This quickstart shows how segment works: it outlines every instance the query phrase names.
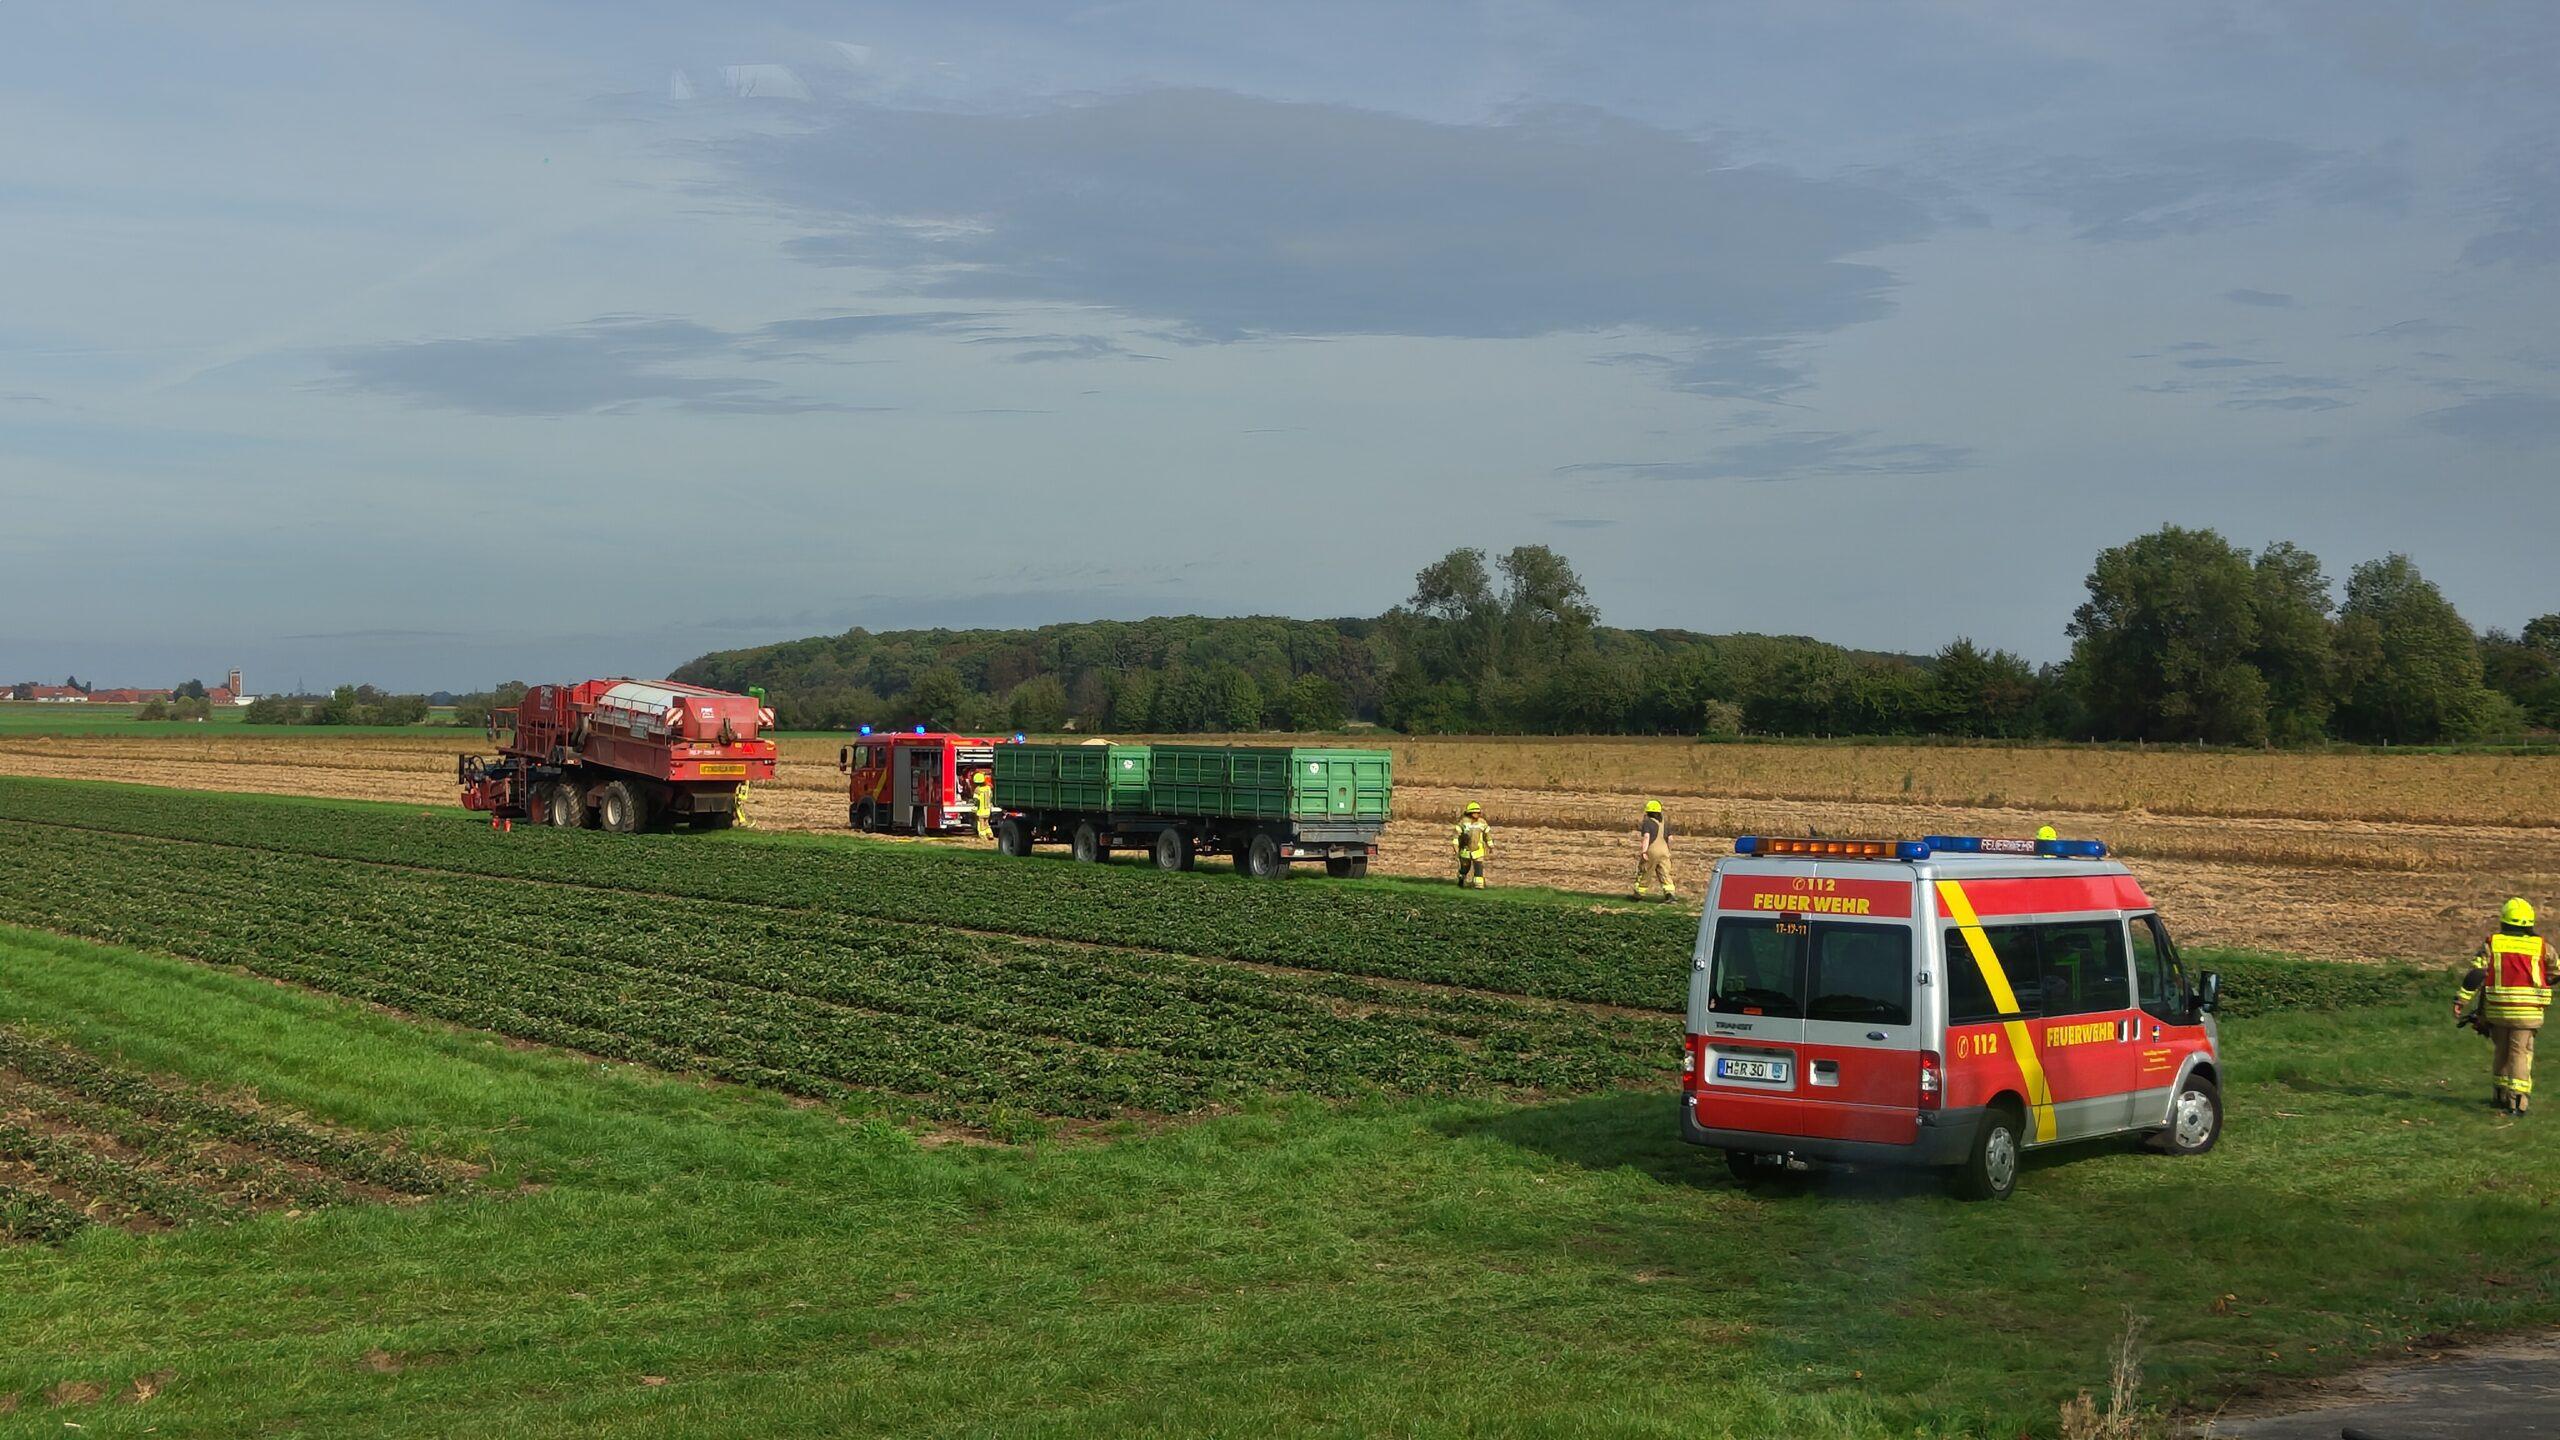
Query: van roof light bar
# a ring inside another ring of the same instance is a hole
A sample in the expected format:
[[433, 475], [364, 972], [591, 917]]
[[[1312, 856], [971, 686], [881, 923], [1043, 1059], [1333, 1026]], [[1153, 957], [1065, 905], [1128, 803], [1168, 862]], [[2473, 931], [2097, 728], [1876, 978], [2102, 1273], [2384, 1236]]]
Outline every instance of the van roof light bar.
[[1929, 858], [1930, 849], [1928, 842], [1909, 840], [1866, 840], [1774, 837], [1744, 835], [1736, 838], [1735, 853], [1748, 856], [1860, 859], [1918, 860]]
[[2109, 853], [2104, 842], [2092, 839], [2063, 839], [2045, 840], [2026, 838], [1968, 836], [1928, 836], [1923, 842], [1933, 850], [1953, 854], [1982, 854], [2028, 856], [2068, 859], [2103, 859]]

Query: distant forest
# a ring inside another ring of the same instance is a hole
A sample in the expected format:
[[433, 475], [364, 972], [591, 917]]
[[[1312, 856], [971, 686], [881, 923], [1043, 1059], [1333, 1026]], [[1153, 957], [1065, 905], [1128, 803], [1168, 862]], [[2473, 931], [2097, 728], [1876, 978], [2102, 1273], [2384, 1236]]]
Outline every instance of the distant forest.
[[2284, 542], [2252, 554], [2211, 531], [2169, 527], [2100, 553], [2069, 626], [2071, 658], [2042, 667], [1960, 637], [1927, 656], [1858, 651], [1806, 637], [1606, 627], [1567, 559], [1544, 546], [1454, 551], [1417, 574], [1411, 598], [1380, 617], [1319, 620], [1184, 617], [1057, 624], [1024, 630], [863, 631], [703, 655], [673, 678], [731, 690], [761, 685], [790, 729], [925, 725], [977, 732], [1336, 731], [1355, 719], [1406, 732], [2061, 738], [2295, 745], [2332, 741], [2419, 743], [2503, 738], [2560, 728], [2560, 613], [2479, 634], [2404, 555], [2357, 565], [2338, 597], [2316, 556]]

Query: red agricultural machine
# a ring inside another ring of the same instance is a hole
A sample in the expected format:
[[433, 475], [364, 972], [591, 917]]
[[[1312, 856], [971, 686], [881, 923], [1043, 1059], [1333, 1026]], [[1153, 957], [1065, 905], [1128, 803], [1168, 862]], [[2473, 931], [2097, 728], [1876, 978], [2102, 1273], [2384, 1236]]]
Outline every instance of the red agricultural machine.
[[736, 821], [739, 787], [775, 776], [776, 745], [761, 735], [775, 720], [758, 698], [671, 682], [597, 679], [570, 686], [531, 686], [517, 706], [492, 710], [488, 732], [501, 753], [493, 759], [465, 753], [457, 761], [463, 804], [500, 822], [520, 819], [567, 828], [592, 826], [625, 833], [686, 822], [697, 828], [725, 829]]

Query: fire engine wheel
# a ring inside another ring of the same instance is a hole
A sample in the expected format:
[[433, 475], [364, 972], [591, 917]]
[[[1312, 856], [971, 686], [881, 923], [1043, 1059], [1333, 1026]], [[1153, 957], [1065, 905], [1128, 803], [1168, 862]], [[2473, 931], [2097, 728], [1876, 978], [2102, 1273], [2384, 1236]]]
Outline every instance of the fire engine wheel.
[[916, 810], [911, 823], [911, 833], [918, 838], [923, 838], [932, 834], [927, 811], [920, 805]]
[[2218, 1089], [2211, 1079], [2198, 1076], [2189, 1078], [2180, 1088], [2172, 1104], [2169, 1125], [2157, 1134], [2152, 1143], [2158, 1150], [2175, 1155], [2202, 1155], [2217, 1145], [2224, 1115]]
[[638, 790], [627, 781], [615, 780], [602, 787], [595, 810], [600, 828], [617, 833], [634, 833], [643, 828], [647, 817], [646, 801]]
[[1109, 851], [1103, 846], [1099, 831], [1088, 821], [1079, 824], [1073, 835], [1071, 848], [1075, 859], [1081, 862], [1094, 863], [1104, 861]]
[[999, 852], [1010, 857], [1019, 858], [1027, 856], [1031, 850], [1031, 842], [1027, 828], [1020, 819], [1007, 818], [998, 823], [996, 831]]
[[1252, 838], [1244, 857], [1244, 867], [1247, 873], [1256, 878], [1272, 879], [1286, 876], [1287, 862], [1282, 858], [1278, 842], [1267, 834], [1259, 834]]
[[559, 782], [548, 786], [549, 797], [545, 807], [547, 823], [558, 828], [584, 828], [589, 822], [590, 812], [578, 787], [571, 782]]
[[875, 803], [867, 801], [855, 808], [852, 823], [856, 829], [866, 832], [875, 832], [879, 827], [878, 813]]
[[2003, 1200], [2013, 1193], [2018, 1179], [2022, 1146], [2023, 1124], [2016, 1109], [2004, 1104], [1989, 1109], [1980, 1123], [1966, 1159], [1957, 1171], [1956, 1188], [1966, 1198], [1978, 1200]]
[[1153, 846], [1154, 861], [1159, 870], [1176, 871], [1192, 869], [1194, 864], [1194, 847], [1188, 835], [1178, 829], [1168, 828], [1159, 832]]

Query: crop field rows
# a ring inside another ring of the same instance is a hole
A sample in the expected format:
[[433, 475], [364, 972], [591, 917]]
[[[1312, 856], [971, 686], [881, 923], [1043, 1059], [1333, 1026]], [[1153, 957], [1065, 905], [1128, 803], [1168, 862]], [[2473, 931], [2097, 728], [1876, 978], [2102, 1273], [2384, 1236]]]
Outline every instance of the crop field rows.
[[[1465, 799], [1482, 800], [1495, 817], [1495, 884], [1548, 886], [1623, 898], [1634, 864], [1626, 829], [1643, 796], [1669, 800], [1679, 838], [1676, 870], [1690, 896], [1732, 833], [2023, 833], [2040, 822], [2104, 839], [2143, 866], [2146, 883], [2191, 940], [2339, 959], [2450, 958], [2467, 953], [2499, 900], [2560, 890], [2560, 761], [2537, 755], [2272, 754], [2039, 747], [1704, 745], [1675, 740], [1391, 739], [1399, 788], [1376, 871], [1406, 877], [1445, 878], [1447, 819]], [[301, 794], [453, 806], [452, 752], [479, 739], [470, 733], [253, 736], [218, 732], [158, 738], [0, 736], [0, 772], [62, 778], [115, 778], [213, 791]], [[845, 828], [835, 740], [786, 735], [780, 779], [756, 791], [755, 820], [764, 829], [829, 833]]]
[[[1348, 1098], [1365, 1094], [1574, 1092], [1658, 1078], [1676, 1055], [1677, 1021], [1612, 1008], [1677, 1006], [1686, 928], [1641, 922], [1675, 917], [1459, 912], [1456, 933], [1403, 923], [1397, 903], [1325, 889], [1037, 866], [1033, 873], [985, 858], [867, 847], [597, 843], [607, 838], [227, 798], [0, 786], [0, 919], [197, 958], [539, 1042], [1005, 1133], [1032, 1118], [1191, 1113], [1269, 1090]], [[1573, 953], [1580, 920], [1633, 920], [1591, 927], [1601, 946]]]
[[348, 1204], [416, 1201], [460, 1190], [467, 1182], [461, 1170], [266, 1110], [250, 1101], [203, 1092], [106, 1063], [79, 1050], [14, 1027], [0, 1027], [0, 1241], [58, 1242], [94, 1223], [148, 1231], [279, 1210], [307, 1212]]

